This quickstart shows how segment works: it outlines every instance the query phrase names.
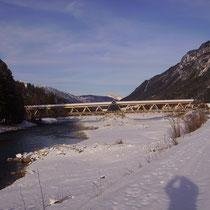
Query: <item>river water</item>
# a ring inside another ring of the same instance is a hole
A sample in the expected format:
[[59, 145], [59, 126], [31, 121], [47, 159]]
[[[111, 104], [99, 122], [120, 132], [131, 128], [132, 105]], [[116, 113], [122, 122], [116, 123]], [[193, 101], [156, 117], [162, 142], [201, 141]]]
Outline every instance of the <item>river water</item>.
[[82, 129], [80, 122], [75, 120], [68, 121], [60, 122], [55, 124], [47, 125], [40, 125], [24, 130], [12, 132], [8, 133], [0, 134], [0, 190], [11, 184], [19, 178], [23, 176], [23, 174], [19, 173], [24, 167], [24, 165], [20, 163], [14, 162], [7, 162], [7, 158], [15, 157], [15, 155], [19, 153], [30, 152], [45, 148], [50, 147], [61, 144], [73, 144], [77, 143], [85, 138], [84, 135], [81, 135]]

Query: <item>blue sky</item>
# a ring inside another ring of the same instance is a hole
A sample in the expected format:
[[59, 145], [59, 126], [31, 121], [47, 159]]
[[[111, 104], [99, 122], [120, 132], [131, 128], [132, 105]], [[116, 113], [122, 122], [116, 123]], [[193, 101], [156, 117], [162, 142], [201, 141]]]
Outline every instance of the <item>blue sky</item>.
[[97, 94], [106, 95], [112, 93], [123, 96], [127, 95], [142, 82], [154, 75], [162, 72], [172, 65], [176, 64], [187, 51], [198, 47], [201, 43], [210, 39], [210, 0], [205, 0], [0, 0], [0, 58], [7, 62], [14, 75], [15, 79], [41, 85], [54, 87], [77, 95], [84, 94]]

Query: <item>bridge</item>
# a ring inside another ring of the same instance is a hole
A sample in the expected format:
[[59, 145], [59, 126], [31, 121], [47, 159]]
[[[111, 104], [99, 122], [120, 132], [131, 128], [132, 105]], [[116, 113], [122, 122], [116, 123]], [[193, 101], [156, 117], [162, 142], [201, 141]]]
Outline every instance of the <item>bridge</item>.
[[[35, 105], [25, 106], [26, 114], [26, 119], [32, 121], [40, 120], [41, 118], [50, 117], [54, 117], [52, 118], [59, 117], [77, 116], [98, 115], [103, 115], [107, 113], [119, 112], [126, 113], [135, 113], [158, 112], [186, 112], [186, 111], [198, 108], [198, 104], [197, 104], [191, 99], [184, 99], [180, 100], [160, 100], [138, 101], [118, 101], [108, 102], [86, 103], [80, 103], [64, 104], [42, 105]], [[209, 105], [210, 108], [210, 104]]]

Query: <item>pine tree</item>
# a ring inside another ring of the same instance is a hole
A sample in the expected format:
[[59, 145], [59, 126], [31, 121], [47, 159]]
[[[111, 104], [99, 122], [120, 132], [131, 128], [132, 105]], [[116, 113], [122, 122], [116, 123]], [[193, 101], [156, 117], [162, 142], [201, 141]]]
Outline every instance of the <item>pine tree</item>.
[[21, 96], [18, 92], [16, 86], [16, 84], [14, 80], [11, 72], [8, 68], [6, 64], [1, 60], [0, 61], [0, 122], [4, 122], [6, 124], [18, 123], [22, 121], [24, 117], [24, 107], [23, 100]]

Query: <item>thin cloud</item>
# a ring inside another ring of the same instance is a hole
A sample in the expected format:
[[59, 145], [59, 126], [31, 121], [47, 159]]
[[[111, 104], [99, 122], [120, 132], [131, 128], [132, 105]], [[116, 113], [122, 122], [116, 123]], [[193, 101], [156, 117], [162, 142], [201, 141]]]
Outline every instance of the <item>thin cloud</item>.
[[[124, 12], [119, 13], [119, 7], [115, 8], [114, 12], [110, 12], [109, 7], [104, 7], [103, 11], [98, 9], [98, 1], [87, 7], [87, 1], [71, 1], [57, 0], [53, 1], [29, 0], [0, 0], [15, 5], [42, 10], [49, 10], [64, 13], [72, 14], [75, 18], [71, 18], [67, 15], [59, 15], [55, 18], [54, 13], [42, 14], [45, 21], [34, 25], [32, 21], [38, 17], [40, 12], [34, 11], [32, 19], [28, 13], [25, 17], [19, 7], [14, 17], [8, 20], [5, 18], [0, 20], [0, 54], [10, 66], [14, 73], [16, 79], [25, 80], [37, 84], [41, 84], [55, 87], [75, 93], [83, 94], [83, 91], [91, 93], [102, 94], [111, 91], [118, 90], [122, 96], [144, 80], [167, 69], [171, 65], [175, 64], [187, 50], [198, 47], [201, 42], [208, 36], [207, 32], [203, 36], [202, 31], [194, 30], [169, 23], [165, 20], [164, 24], [159, 20], [147, 18], [147, 19], [142, 18], [142, 14], [136, 14], [130, 18], [129, 16], [124, 17]], [[82, 20], [82, 24], [78, 26], [78, 19]], [[94, 10], [102, 14], [100, 15], [95, 15]], [[61, 24], [65, 21], [65, 25]]]
[[76, 17], [78, 17], [82, 15], [83, 8], [84, 4], [82, 0], [40, 0], [0, 0], [0, 2], [11, 5], [27, 8], [39, 10], [54, 11], [56, 12], [69, 13]]
[[64, 11], [70, 12], [73, 16], [77, 17], [81, 17], [83, 15], [84, 7], [83, 9], [84, 5], [84, 2], [80, 0], [75, 0], [71, 2], [66, 5]]

